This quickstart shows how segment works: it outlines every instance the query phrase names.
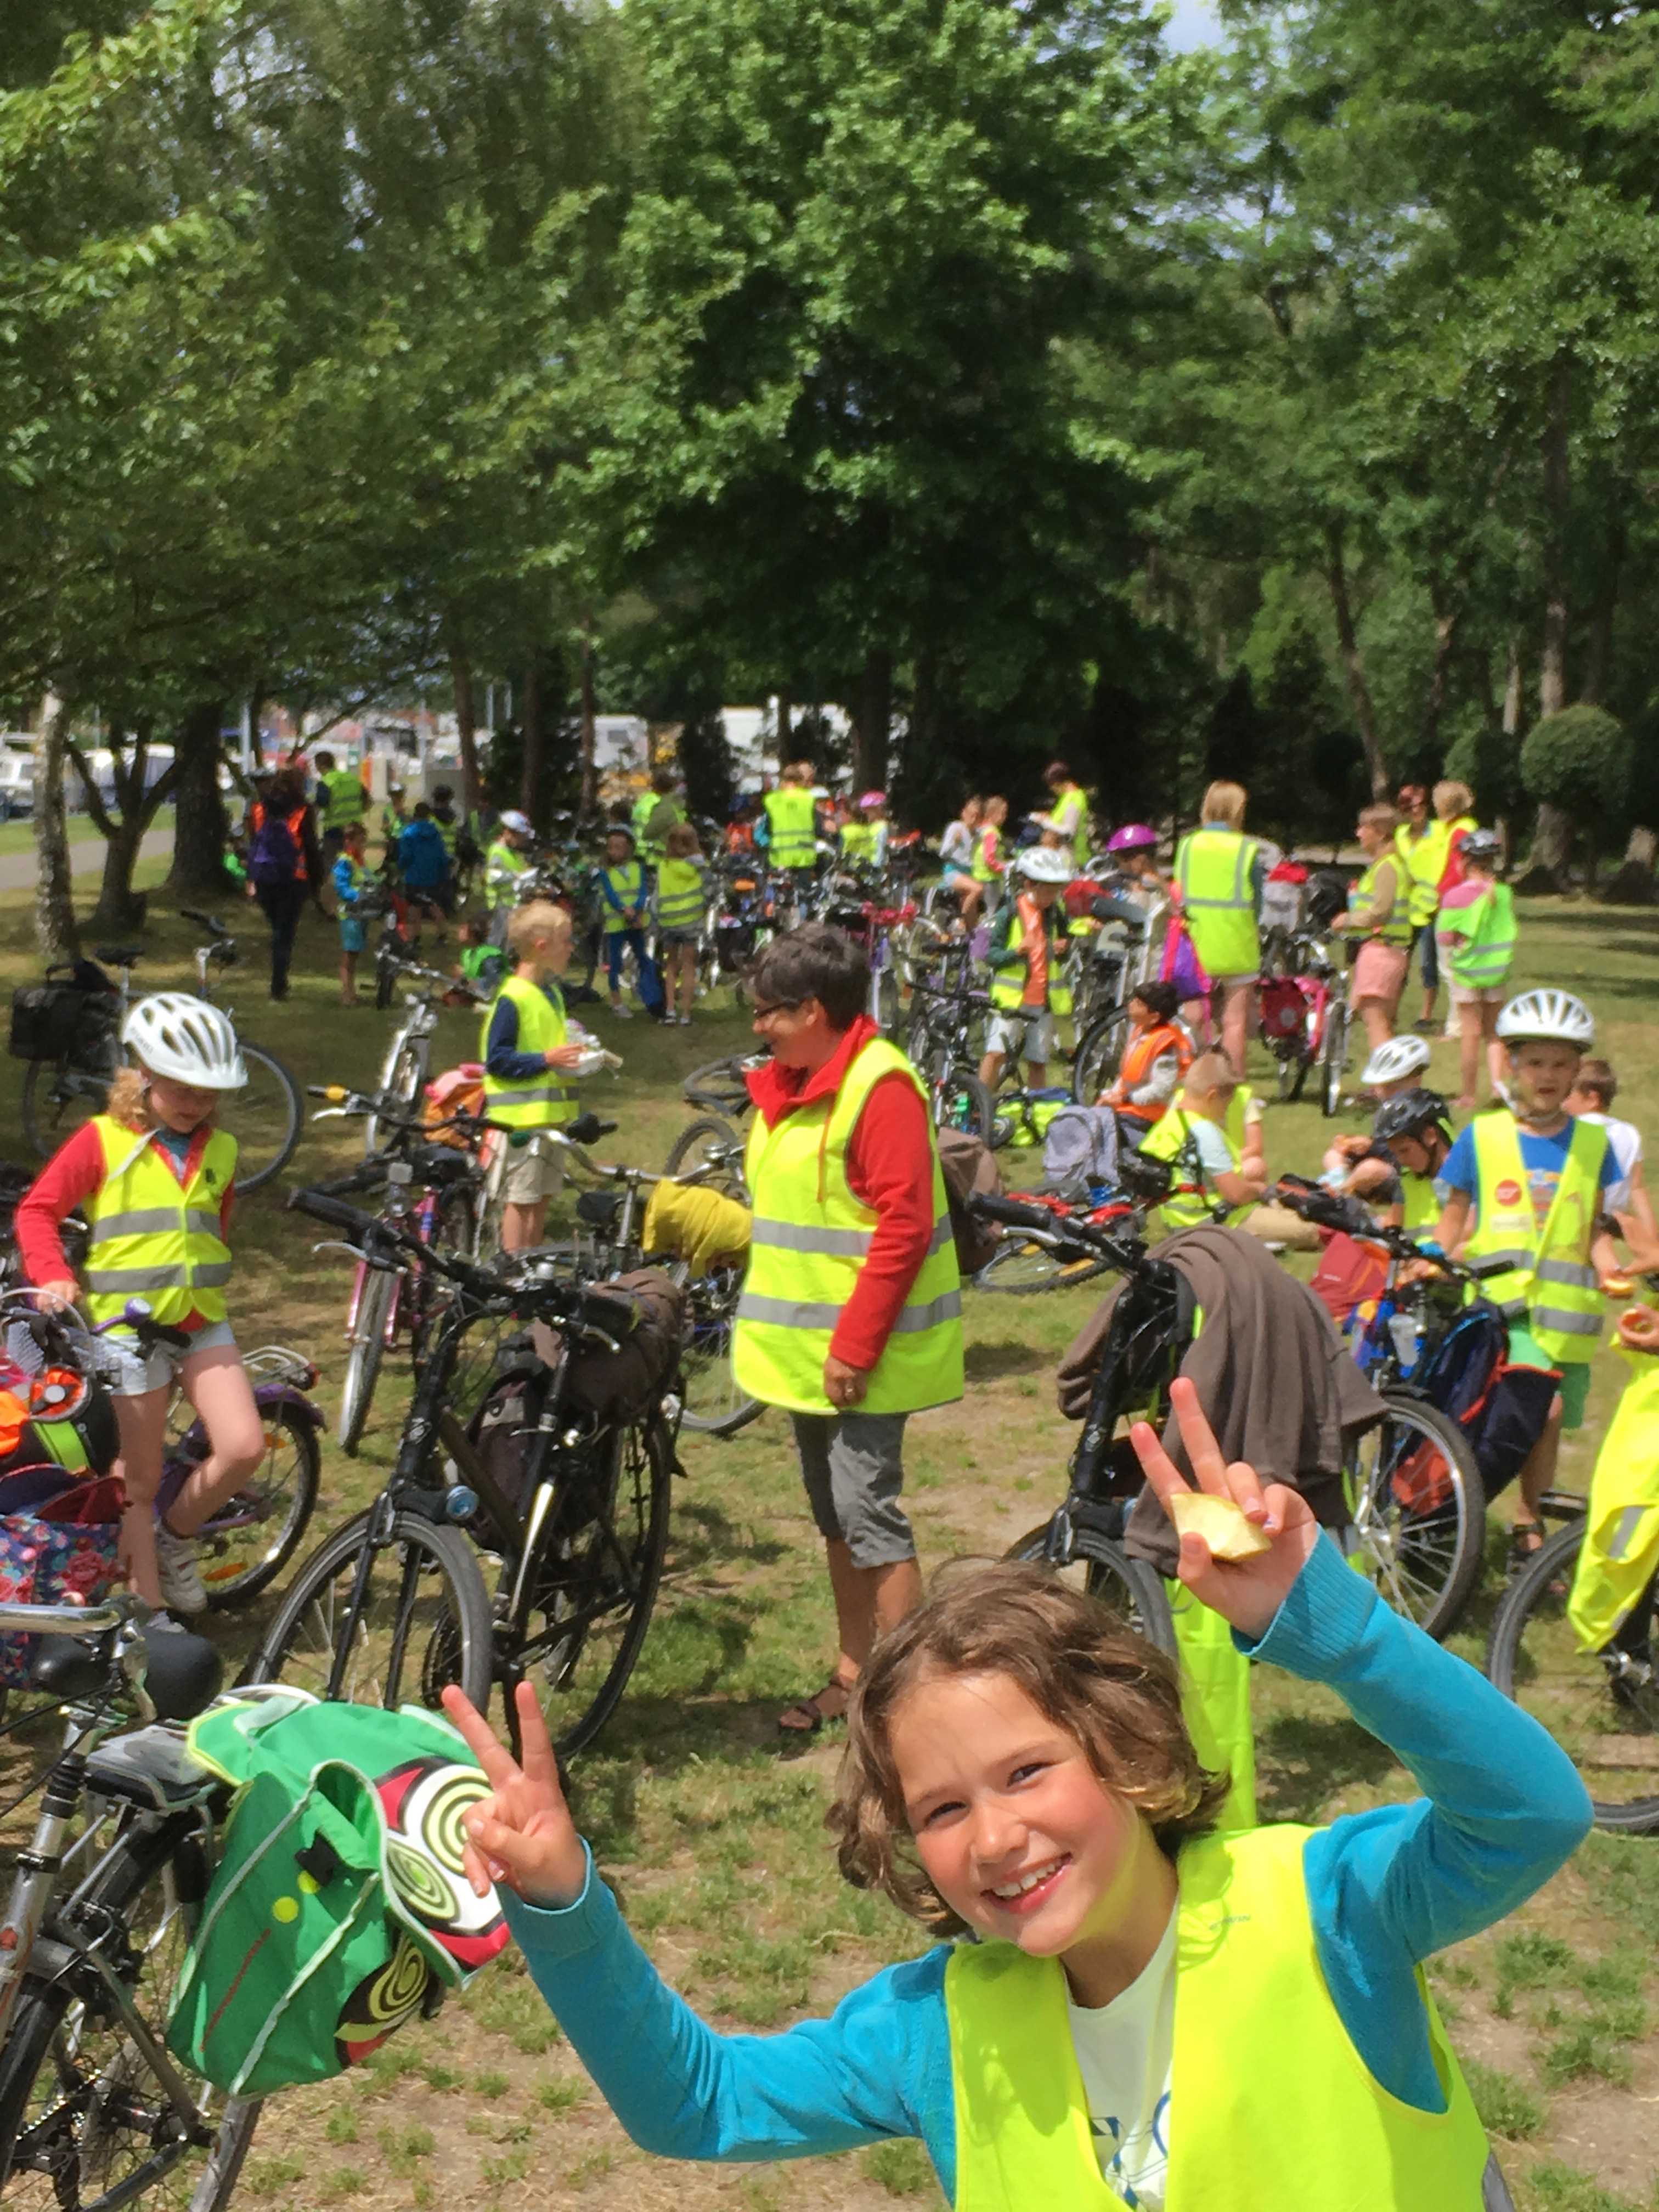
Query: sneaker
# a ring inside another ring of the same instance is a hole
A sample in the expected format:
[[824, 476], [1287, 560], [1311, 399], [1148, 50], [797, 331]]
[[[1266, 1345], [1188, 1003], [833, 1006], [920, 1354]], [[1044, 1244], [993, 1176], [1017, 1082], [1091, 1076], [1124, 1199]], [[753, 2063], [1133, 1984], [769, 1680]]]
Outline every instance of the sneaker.
[[207, 1608], [207, 1594], [198, 1567], [195, 1540], [177, 1534], [162, 1522], [157, 1521], [155, 1535], [160, 1589], [163, 1605], [173, 1613], [197, 1614]]
[[612, 1015], [621, 1018], [632, 1019], [632, 1010], [626, 1004], [613, 1001], [610, 1009]]
[[683, 1013], [678, 1017], [678, 1025], [686, 1026], [691, 1025], [691, 1016], [688, 1013]]

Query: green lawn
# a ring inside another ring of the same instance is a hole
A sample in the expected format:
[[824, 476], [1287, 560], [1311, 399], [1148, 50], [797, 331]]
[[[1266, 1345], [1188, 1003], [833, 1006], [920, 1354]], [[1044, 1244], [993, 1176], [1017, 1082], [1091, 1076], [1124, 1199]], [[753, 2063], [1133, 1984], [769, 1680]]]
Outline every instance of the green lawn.
[[[830, 1738], [795, 1759], [780, 1757], [774, 1721], [783, 1702], [822, 1680], [834, 1646], [821, 1560], [781, 1417], [771, 1413], [728, 1443], [686, 1437], [665, 1599], [623, 1711], [573, 1778], [579, 1815], [641, 1940], [691, 2000], [726, 2026], [769, 2029], [833, 2002], [875, 1966], [921, 1948], [911, 1926], [840, 1884], [821, 1825], [838, 1747]], [[582, 2204], [599, 2208], [868, 2208], [938, 2199], [924, 2163], [910, 2146], [797, 2166], [736, 2169], [669, 2166], [634, 2151], [605, 2112], [524, 1977], [507, 1960], [429, 2025], [399, 2034], [362, 2074], [271, 2104], [244, 2188], [272, 2207]], [[1655, 2203], [1659, 2047], [1646, 2010], [1659, 1913], [1659, 1845], [1596, 1838], [1516, 1920], [1435, 1965], [1434, 1985], [1474, 2075], [1522, 2212], [1631, 2212]], [[968, 1399], [912, 1423], [908, 1497], [927, 1565], [961, 1553], [999, 1553], [1058, 1502], [1075, 1431], [1054, 1410], [1051, 1370], [1094, 1300], [1088, 1289], [1038, 1301], [968, 1297]], [[1536, 906], [1524, 910], [1521, 979], [1581, 989], [1627, 1087], [1620, 1110], [1659, 1126], [1659, 1052], [1650, 1022], [1659, 915]], [[1260, 1671], [1255, 1680], [1264, 1813], [1315, 1820], [1410, 1793], [1410, 1778], [1346, 1719], [1334, 1698]], [[310, 1081], [370, 1082], [392, 1020], [335, 1003], [333, 932], [308, 916], [293, 999], [274, 1007], [263, 991], [263, 928], [252, 911], [230, 992], [240, 1024]], [[241, 1213], [234, 1310], [244, 1344], [287, 1340], [313, 1354], [333, 1391], [349, 1271], [264, 1191]], [[589, 1094], [621, 1122], [615, 1156], [657, 1165], [686, 1118], [678, 1079], [694, 1064], [745, 1042], [742, 1018], [723, 1008], [683, 1032], [592, 1017], [627, 1063]], [[363, 1501], [387, 1471], [407, 1376], [388, 1370], [362, 1460], [326, 1455], [319, 1533]], [[1330, 1127], [1303, 1106], [1269, 1111], [1269, 1163], [1314, 1170]], [[192, 933], [155, 899], [145, 981], [185, 983]], [[1607, 1354], [1598, 1359], [1590, 1427], [1565, 1454], [1565, 1479], [1583, 1486], [1621, 1372]], [[0, 974], [15, 983], [33, 970], [27, 897], [0, 897]], [[357, 1140], [335, 1122], [304, 1139], [295, 1178], [344, 1164]], [[447, 1057], [476, 1053], [476, 1020], [445, 1015]], [[1478, 1662], [1489, 1589], [1459, 1650]], [[233, 1659], [252, 1624], [213, 1622]], [[1453, 1047], [1436, 1044], [1437, 1078], [1452, 1088]]]

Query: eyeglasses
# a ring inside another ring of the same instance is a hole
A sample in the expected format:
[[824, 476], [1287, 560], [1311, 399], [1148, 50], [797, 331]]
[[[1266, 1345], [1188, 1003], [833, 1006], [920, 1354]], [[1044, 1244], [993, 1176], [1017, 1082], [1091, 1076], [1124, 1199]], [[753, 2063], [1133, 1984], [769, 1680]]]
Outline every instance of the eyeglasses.
[[798, 1011], [803, 1001], [793, 1001], [782, 1000], [763, 1006], [757, 1002], [752, 1010], [753, 1018], [757, 1021], [768, 1020], [779, 1012]]

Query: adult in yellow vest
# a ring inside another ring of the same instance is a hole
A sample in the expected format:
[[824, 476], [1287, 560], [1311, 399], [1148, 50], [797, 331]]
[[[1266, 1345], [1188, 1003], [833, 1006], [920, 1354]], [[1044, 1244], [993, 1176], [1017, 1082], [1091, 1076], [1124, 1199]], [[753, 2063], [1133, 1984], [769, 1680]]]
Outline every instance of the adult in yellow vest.
[[[121, 1037], [137, 1065], [115, 1078], [106, 1112], [83, 1126], [50, 1162], [17, 1210], [17, 1237], [25, 1267], [43, 1304], [58, 1308], [82, 1297], [64, 1256], [58, 1224], [78, 1205], [90, 1224], [82, 1304], [94, 1322], [119, 1324], [131, 1299], [144, 1299], [155, 1320], [185, 1333], [187, 1344], [143, 1352], [131, 1328], [115, 1327], [105, 1340], [121, 1364], [113, 1391], [127, 1499], [122, 1545], [134, 1588], [150, 1604], [179, 1615], [204, 1611], [208, 1602], [191, 1539], [210, 1512], [241, 1486], [265, 1457], [264, 1429], [228, 1317], [226, 1291], [232, 1269], [228, 1237], [237, 1152], [235, 1139], [213, 1124], [222, 1100], [248, 1080], [235, 1031], [225, 1013], [187, 993], [147, 996], [130, 1012]], [[173, 1382], [180, 1382], [207, 1431], [208, 1451], [163, 1517], [155, 1512]]]
[[1401, 818], [1394, 840], [1407, 881], [1413, 951], [1419, 954], [1424, 995], [1421, 1021], [1425, 1027], [1433, 1024], [1440, 975], [1433, 921], [1439, 905], [1441, 883], [1450, 853], [1454, 825], [1431, 811], [1427, 787], [1413, 783], [1401, 787], [1395, 802]]
[[1629, 1368], [1626, 1386], [1603, 1441], [1591, 1478], [1586, 1521], [1567, 1612], [1581, 1650], [1601, 1653], [1613, 1685], [1625, 1676], [1644, 1691], [1650, 1682], [1654, 1573], [1659, 1564], [1659, 1311], [1636, 1304], [1620, 1317], [1617, 1348]]
[[1243, 832], [1248, 796], [1243, 786], [1220, 780], [1207, 787], [1200, 809], [1200, 828], [1182, 840], [1175, 854], [1174, 884], [1196, 955], [1212, 983], [1212, 1011], [1219, 997], [1221, 1045], [1237, 1078], [1244, 1079], [1247, 1042], [1254, 1024], [1261, 952], [1258, 922], [1266, 872], [1257, 844]]
[[1075, 780], [1067, 763], [1056, 760], [1044, 770], [1043, 781], [1052, 797], [1048, 812], [1035, 817], [1054, 837], [1074, 864], [1073, 872], [1080, 872], [1089, 860], [1092, 848], [1088, 797]]
[[797, 762], [784, 769], [777, 788], [764, 794], [763, 804], [768, 830], [768, 858], [770, 867], [794, 877], [799, 892], [810, 890], [817, 872], [817, 804], [813, 792], [814, 770], [809, 762]]
[[787, 1709], [780, 1725], [801, 1735], [842, 1714], [877, 1636], [893, 1628], [920, 1599], [921, 1584], [909, 1524], [901, 1508], [902, 1437], [908, 1414], [961, 1397], [963, 1371], [960, 1283], [944, 1186], [923, 1089], [909, 1063], [865, 1014], [870, 976], [864, 952], [841, 931], [813, 922], [774, 939], [753, 970], [754, 1027], [773, 1056], [747, 1078], [755, 1111], [744, 1165], [755, 1215], [749, 1267], [738, 1310], [732, 1367], [744, 1393], [790, 1413], [808, 1497], [826, 1549], [840, 1635], [839, 1660], [824, 1686]]
[[1409, 886], [1405, 866], [1394, 842], [1400, 819], [1393, 807], [1378, 805], [1361, 811], [1355, 832], [1367, 864], [1351, 890], [1348, 911], [1334, 921], [1334, 929], [1359, 945], [1350, 983], [1350, 1004], [1363, 1023], [1372, 1053], [1394, 1037], [1396, 1013], [1407, 973], [1413, 932], [1409, 916]]
[[365, 822], [368, 811], [368, 795], [357, 769], [340, 766], [333, 751], [324, 749], [314, 757], [317, 773], [316, 805], [324, 851], [331, 856], [342, 850], [344, 830], [354, 823]]
[[1224, 1206], [1223, 1220], [1235, 1227], [1264, 1197], [1267, 1178], [1259, 1150], [1248, 1158], [1242, 1140], [1227, 1126], [1241, 1087], [1225, 1056], [1213, 1050], [1194, 1059], [1176, 1100], [1138, 1147], [1143, 1156], [1171, 1164], [1175, 1190], [1152, 1215], [1160, 1236], [1215, 1220], [1217, 1205]]
[[1510, 1271], [1482, 1283], [1483, 1293], [1500, 1304], [1524, 1297], [1528, 1318], [1510, 1328], [1510, 1364], [1558, 1370], [1562, 1379], [1546, 1426], [1520, 1473], [1522, 1514], [1514, 1527], [1517, 1556], [1528, 1555], [1543, 1541], [1537, 1507], [1554, 1482], [1561, 1431], [1582, 1426], [1588, 1395], [1590, 1362], [1603, 1324], [1605, 1285], [1620, 1276], [1613, 1239], [1596, 1225], [1619, 1171], [1604, 1130], [1565, 1111], [1583, 1056], [1594, 1042], [1594, 1022], [1581, 1001], [1562, 991], [1528, 992], [1510, 1001], [1498, 1018], [1510, 1103], [1476, 1116], [1460, 1134], [1440, 1174], [1448, 1195], [1435, 1239], [1452, 1257], [1507, 1257]]
[[[1195, 1534], [1182, 1539], [1182, 1580], [1243, 1652], [1334, 1688], [1358, 1723], [1410, 1766], [1429, 1795], [1321, 1829], [1269, 1827], [1220, 1838], [1209, 1832], [1223, 1779], [1200, 1766], [1169, 1668], [1089, 1596], [1035, 1567], [991, 1566], [950, 1577], [872, 1656], [830, 1818], [844, 1874], [948, 1941], [866, 1983], [835, 2010], [774, 2036], [723, 2039], [693, 2015], [629, 1936], [570, 1816], [533, 1692], [520, 1692], [521, 1765], [453, 1688], [444, 1702], [495, 1785], [469, 1843], [468, 1871], [481, 1890], [493, 1872], [532, 1973], [624, 2129], [659, 2155], [749, 2161], [919, 2136], [955, 2212], [1107, 2212], [1136, 2200], [1178, 2212], [1465, 2212], [1504, 2203], [1504, 2188], [1421, 1966], [1435, 1948], [1492, 1924], [1551, 1876], [1589, 1829], [1589, 1804], [1569, 1761], [1529, 1716], [1397, 1614], [1346, 1566], [1300, 1497], [1223, 1459], [1188, 1385], [1176, 1386], [1183, 1441], [1213, 1509], [1269, 1532], [1255, 1556], [1224, 1565]], [[1165, 1509], [1189, 1492], [1148, 1429], [1134, 1443]]]
[[[571, 1039], [559, 978], [568, 966], [572, 947], [571, 916], [550, 901], [533, 901], [514, 910], [507, 925], [507, 946], [516, 964], [483, 1016], [480, 1042], [488, 1117], [513, 1129], [542, 1133], [575, 1118], [579, 1109], [568, 1080], [586, 1059], [586, 1045]], [[501, 1164], [503, 1210], [500, 1244], [507, 1253], [526, 1249], [541, 1241], [547, 1200], [562, 1184], [562, 1169], [556, 1145], [536, 1139], [507, 1148]]]

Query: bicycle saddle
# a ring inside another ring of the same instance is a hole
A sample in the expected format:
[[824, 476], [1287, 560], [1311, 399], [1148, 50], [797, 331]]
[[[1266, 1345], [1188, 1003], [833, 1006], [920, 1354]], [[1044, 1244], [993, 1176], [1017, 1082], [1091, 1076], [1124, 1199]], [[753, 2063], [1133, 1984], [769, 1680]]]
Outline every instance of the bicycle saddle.
[[142, 945], [99, 945], [94, 947], [95, 958], [113, 965], [131, 965], [143, 957], [145, 948]]

